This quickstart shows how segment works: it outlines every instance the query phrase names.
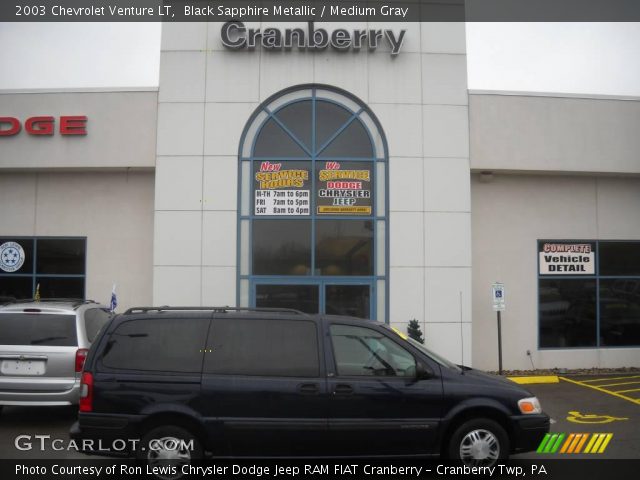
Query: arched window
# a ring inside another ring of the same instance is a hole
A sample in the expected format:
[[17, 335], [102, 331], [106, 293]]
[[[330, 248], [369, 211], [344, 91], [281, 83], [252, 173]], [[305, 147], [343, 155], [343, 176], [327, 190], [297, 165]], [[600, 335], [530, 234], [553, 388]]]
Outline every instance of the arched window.
[[239, 153], [238, 284], [238, 306], [294, 308], [311, 313], [345, 314], [385, 321], [387, 317], [387, 230], [387, 149], [384, 135], [376, 118], [361, 101], [346, 92], [320, 85], [304, 85], [285, 90], [265, 101], [253, 114], [243, 132]]

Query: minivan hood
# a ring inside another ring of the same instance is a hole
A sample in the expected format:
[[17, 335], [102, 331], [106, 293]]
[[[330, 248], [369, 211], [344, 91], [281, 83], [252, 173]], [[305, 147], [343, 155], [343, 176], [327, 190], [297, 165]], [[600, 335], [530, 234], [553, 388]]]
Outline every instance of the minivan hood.
[[507, 388], [516, 391], [522, 392], [523, 397], [529, 396], [533, 396], [533, 394], [521, 386], [504, 377], [497, 375], [484, 372], [479, 370], [464, 366], [461, 367], [463, 371], [458, 374], [462, 377], [467, 377], [467, 380], [482, 382], [483, 384], [491, 383], [501, 388]]

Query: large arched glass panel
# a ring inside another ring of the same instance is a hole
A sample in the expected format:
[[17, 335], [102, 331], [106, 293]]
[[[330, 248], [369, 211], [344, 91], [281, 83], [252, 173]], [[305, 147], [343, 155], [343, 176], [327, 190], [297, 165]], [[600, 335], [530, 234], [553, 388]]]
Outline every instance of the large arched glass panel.
[[307, 312], [344, 314], [387, 321], [388, 255], [386, 142], [378, 121], [364, 103], [346, 92], [328, 87], [306, 85], [289, 89], [268, 99], [254, 112], [245, 129], [239, 149], [238, 268], [238, 305], [280, 308], [295, 308]]

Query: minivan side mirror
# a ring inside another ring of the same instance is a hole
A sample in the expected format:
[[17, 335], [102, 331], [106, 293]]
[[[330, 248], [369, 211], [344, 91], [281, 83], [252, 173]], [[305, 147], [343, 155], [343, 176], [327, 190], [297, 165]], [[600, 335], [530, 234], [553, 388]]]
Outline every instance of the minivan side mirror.
[[419, 380], [431, 378], [433, 375], [433, 373], [430, 368], [428, 368], [425, 364], [420, 361], [416, 361], [416, 380]]

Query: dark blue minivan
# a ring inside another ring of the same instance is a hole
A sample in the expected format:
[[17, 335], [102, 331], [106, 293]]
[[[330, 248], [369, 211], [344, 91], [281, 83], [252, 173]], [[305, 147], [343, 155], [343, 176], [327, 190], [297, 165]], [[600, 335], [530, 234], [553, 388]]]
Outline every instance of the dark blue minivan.
[[141, 458], [152, 464], [170, 459], [186, 463], [204, 456], [225, 457], [441, 456], [475, 465], [491, 465], [515, 452], [534, 450], [549, 429], [549, 419], [531, 393], [513, 382], [447, 361], [385, 324], [348, 317], [306, 314], [290, 310], [189, 307], [134, 308], [113, 318], [96, 339], [86, 360], [82, 380], [79, 420], [72, 426], [71, 436], [76, 440], [99, 440], [102, 450], [107, 445], [124, 446], [111, 451]]

